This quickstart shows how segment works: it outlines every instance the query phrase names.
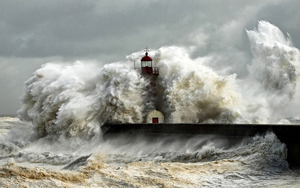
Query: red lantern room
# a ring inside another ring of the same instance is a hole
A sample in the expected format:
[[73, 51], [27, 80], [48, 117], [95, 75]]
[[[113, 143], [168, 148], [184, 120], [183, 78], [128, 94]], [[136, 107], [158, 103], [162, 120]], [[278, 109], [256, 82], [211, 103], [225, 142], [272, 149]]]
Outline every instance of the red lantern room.
[[152, 58], [148, 56], [148, 52], [146, 51], [145, 55], [141, 60], [141, 64], [142, 72], [140, 72], [144, 75], [145, 74], [149, 74], [151, 75], [153, 71], [152, 70]]
[[141, 60], [141, 74], [144, 75], [153, 75], [157, 76], [159, 73], [158, 74], [158, 69], [157, 67], [153, 67], [153, 62], [152, 58], [148, 56], [148, 48], [146, 48], [146, 50], [144, 51], [146, 51], [145, 55]]

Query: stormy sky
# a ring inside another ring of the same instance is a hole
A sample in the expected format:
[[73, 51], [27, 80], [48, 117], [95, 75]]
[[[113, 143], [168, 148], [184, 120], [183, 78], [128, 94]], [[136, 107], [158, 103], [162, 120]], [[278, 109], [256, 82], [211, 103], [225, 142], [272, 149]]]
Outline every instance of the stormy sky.
[[208, 66], [219, 70], [231, 67], [227, 74], [238, 73], [238, 78], [247, 75], [246, 65], [251, 63], [251, 52], [245, 29], [250, 30], [256, 28], [258, 20], [265, 20], [278, 27], [285, 33], [290, 33], [294, 47], [300, 48], [300, 19], [300, 0], [200, 0], [191, 1], [175, 0], [170, 1], [152, 0], [143, 1], [131, 0], [116, 1], [112, 0], [32, 0], [28, 1], [20, 0], [0, 0], [0, 82], [1, 86], [0, 99], [0, 114], [14, 115], [20, 107], [19, 97], [23, 94], [23, 83], [32, 76], [33, 72], [47, 62], [72, 62], [76, 60], [93, 60], [106, 63], [117, 61], [124, 61], [126, 56], [134, 52], [143, 50], [147, 44], [151, 49], [157, 49], [163, 46], [179, 46], [196, 48], [190, 58], [213, 56], [214, 60]]

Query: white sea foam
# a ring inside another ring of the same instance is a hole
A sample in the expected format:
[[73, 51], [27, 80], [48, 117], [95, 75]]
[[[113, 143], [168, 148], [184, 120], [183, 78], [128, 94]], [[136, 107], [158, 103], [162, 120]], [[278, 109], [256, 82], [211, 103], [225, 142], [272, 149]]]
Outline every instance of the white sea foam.
[[[73, 187], [88, 186], [102, 187], [117, 186], [131, 186], [146, 187], [159, 185], [170, 186], [175, 185], [196, 187], [200, 186], [215, 187], [221, 185], [225, 187], [252, 186], [287, 185], [291, 183], [297, 185], [297, 174], [287, 170], [288, 165], [286, 161], [286, 145], [281, 143], [273, 133], [247, 139], [242, 142], [231, 143], [225, 138], [200, 135], [191, 138], [180, 135], [166, 136], [155, 139], [147, 139], [141, 136], [131, 137], [125, 135], [96, 145], [91, 142], [87, 143], [82, 142], [80, 148], [72, 148], [69, 142], [65, 141], [58, 144], [43, 138], [33, 140], [24, 138], [26, 145], [18, 145], [18, 142], [2, 140], [0, 144], [4, 143], [15, 150], [4, 152], [1, 148], [0, 173], [1, 180], [0, 185], [15, 185], [21, 177], [21, 185], [34, 187], [38, 185], [69, 186]], [[68, 138], [71, 142], [76, 140]], [[282, 180], [277, 183], [277, 179]]]
[[157, 51], [156, 56], [158, 60], [157, 66], [160, 68], [160, 77], [158, 81], [163, 91], [164, 106], [162, 110], [165, 114], [168, 122], [177, 123], [190, 123], [207, 122], [232, 123], [236, 121], [240, 115], [240, 110], [238, 106], [240, 102], [241, 98], [240, 94], [237, 90], [235, 80], [236, 75], [221, 76], [216, 74], [213, 70], [201, 64], [207, 59], [201, 59], [192, 60], [189, 56], [188, 52], [184, 48], [176, 47], [162, 47]]
[[[257, 29], [247, 31], [253, 56], [252, 64], [247, 67], [250, 73], [249, 79], [247, 81], [252, 84], [252, 90], [261, 93], [255, 96], [258, 98], [264, 98], [265, 102], [261, 103], [270, 111], [270, 116], [274, 116], [278, 119], [282, 118], [283, 113], [286, 106], [290, 106], [291, 104], [295, 103], [294, 96], [299, 96], [299, 87], [300, 55], [299, 49], [293, 47], [290, 36], [286, 37], [284, 35], [279, 28], [265, 21], [259, 21]], [[285, 116], [293, 116], [292, 110], [283, 115]]]
[[145, 105], [143, 103], [143, 86], [146, 82], [137, 72], [124, 64], [118, 63], [107, 64], [101, 67], [94, 63], [78, 62], [71, 64], [64, 64], [50, 63], [46, 64], [35, 72], [34, 76], [27, 81], [25, 93], [22, 97], [23, 107], [19, 110], [20, 118], [32, 122], [40, 136], [53, 135], [63, 135], [67, 137], [74, 137], [89, 138], [100, 134], [100, 124], [107, 120], [122, 122], [122, 123], [129, 122], [141, 122], [143, 117], [142, 113]]

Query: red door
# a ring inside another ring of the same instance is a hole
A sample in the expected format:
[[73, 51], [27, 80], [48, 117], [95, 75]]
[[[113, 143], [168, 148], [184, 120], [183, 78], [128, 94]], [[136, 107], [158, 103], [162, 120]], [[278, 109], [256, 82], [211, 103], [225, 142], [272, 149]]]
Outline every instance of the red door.
[[153, 119], [152, 117], [152, 123], [156, 124], [156, 123], [160, 122], [158, 121], [158, 117], [154, 117]]

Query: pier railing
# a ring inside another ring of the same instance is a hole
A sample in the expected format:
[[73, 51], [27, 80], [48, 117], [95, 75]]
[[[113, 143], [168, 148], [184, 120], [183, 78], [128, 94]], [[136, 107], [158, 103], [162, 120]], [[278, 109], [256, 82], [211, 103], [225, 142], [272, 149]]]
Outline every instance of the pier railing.
[[153, 75], [159, 75], [159, 71], [158, 67], [152, 67]]

